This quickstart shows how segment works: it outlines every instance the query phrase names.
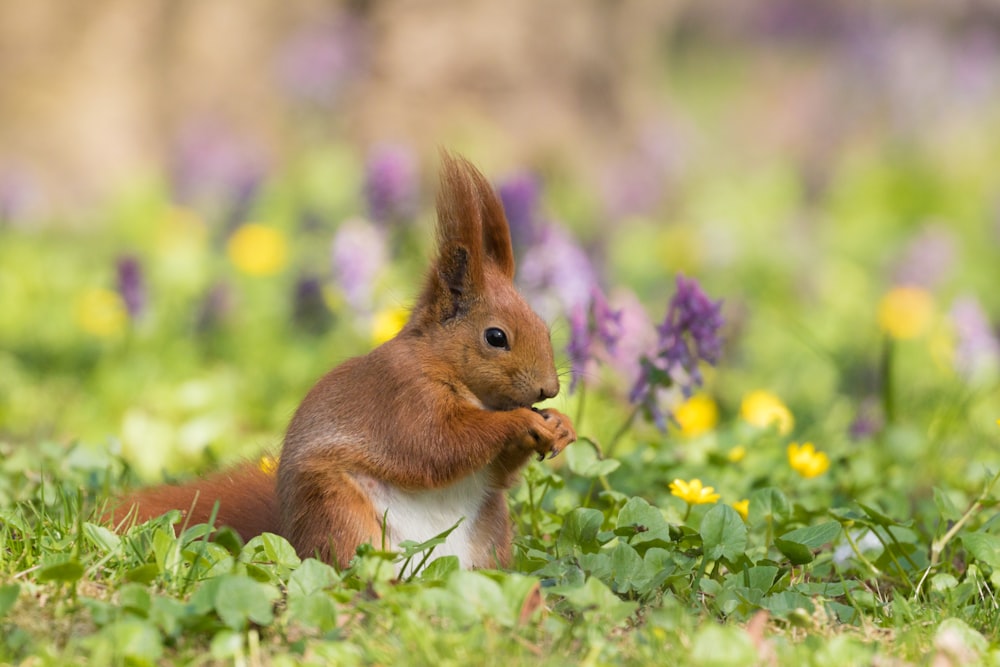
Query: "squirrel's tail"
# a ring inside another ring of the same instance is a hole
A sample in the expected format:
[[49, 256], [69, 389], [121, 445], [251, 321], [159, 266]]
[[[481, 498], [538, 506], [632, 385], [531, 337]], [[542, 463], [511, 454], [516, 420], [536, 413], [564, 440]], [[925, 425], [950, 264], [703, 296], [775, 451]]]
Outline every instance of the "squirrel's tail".
[[276, 474], [272, 471], [252, 462], [181, 485], [165, 485], [140, 490], [119, 499], [109, 520], [120, 522], [133, 517], [140, 523], [174, 509], [180, 510], [184, 515], [186, 526], [209, 522], [217, 502], [218, 506], [214, 526], [230, 526], [246, 541], [264, 532], [277, 533], [279, 528], [279, 513], [276, 490]]

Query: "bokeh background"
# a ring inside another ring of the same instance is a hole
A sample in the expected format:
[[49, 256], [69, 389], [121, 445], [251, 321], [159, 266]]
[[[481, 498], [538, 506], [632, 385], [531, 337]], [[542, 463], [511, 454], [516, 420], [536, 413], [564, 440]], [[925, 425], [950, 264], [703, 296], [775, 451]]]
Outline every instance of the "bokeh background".
[[[598, 439], [610, 437], [627, 406], [627, 389], [652, 325], [662, 317], [678, 271], [697, 278], [711, 296], [724, 299], [727, 350], [704, 386], [713, 406], [698, 436], [738, 419], [743, 396], [759, 388], [779, 395], [796, 415], [796, 437], [818, 439], [843, 460], [876, 444], [887, 453], [856, 473], [859, 486], [883, 476], [976, 479], [997, 455], [987, 446], [1000, 412], [998, 324], [1000, 305], [1000, 11], [989, 1], [663, 2], [430, 0], [347, 2], [238, 0], [37, 2], [0, 5], [0, 439], [17, 444], [80, 439], [121, 453], [148, 479], [277, 446], [282, 428], [303, 393], [325, 368], [392, 333], [428, 256], [437, 148], [465, 153], [500, 185], [514, 224], [525, 289], [550, 321], [561, 352], [573, 303], [597, 284], [637, 327], [630, 359], [596, 355], [587, 378], [595, 388], [584, 428]], [[894, 396], [885, 398], [887, 342], [895, 333], [878, 315], [882, 298], [900, 286], [917, 290], [899, 316], [918, 320], [893, 350]]]

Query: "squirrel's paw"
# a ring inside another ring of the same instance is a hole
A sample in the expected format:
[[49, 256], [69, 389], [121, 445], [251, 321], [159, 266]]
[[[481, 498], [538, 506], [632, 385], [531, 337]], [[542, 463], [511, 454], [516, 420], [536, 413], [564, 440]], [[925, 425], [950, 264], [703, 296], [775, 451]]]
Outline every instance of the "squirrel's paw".
[[540, 461], [546, 457], [553, 458], [559, 454], [565, 447], [576, 440], [576, 433], [568, 417], [559, 411], [552, 409], [533, 409], [538, 418], [530, 433], [534, 443], [533, 449], [538, 453]]

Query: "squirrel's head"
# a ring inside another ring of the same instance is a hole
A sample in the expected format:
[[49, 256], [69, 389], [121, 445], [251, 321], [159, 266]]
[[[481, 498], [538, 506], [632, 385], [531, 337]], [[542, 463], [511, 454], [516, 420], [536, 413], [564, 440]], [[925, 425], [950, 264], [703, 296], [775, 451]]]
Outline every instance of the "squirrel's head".
[[520, 296], [513, 283], [515, 267], [509, 229], [501, 201], [485, 177], [467, 160], [442, 153], [441, 185], [437, 200], [438, 255], [428, 275], [421, 296], [402, 335], [420, 337], [427, 341], [426, 352], [453, 376], [441, 379], [460, 382], [488, 409], [502, 410], [524, 407], [557, 395], [559, 388], [548, 327]]

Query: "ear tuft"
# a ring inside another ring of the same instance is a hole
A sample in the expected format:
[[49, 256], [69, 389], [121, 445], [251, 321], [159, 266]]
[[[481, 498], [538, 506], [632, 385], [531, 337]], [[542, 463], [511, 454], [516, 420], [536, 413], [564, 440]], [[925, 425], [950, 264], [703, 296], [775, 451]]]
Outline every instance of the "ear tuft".
[[514, 258], [508, 222], [499, 196], [484, 175], [470, 162], [464, 158], [442, 151], [441, 185], [438, 196], [439, 238], [446, 225], [457, 223], [463, 226], [466, 232], [477, 235], [478, 245], [477, 254], [482, 261], [488, 261], [500, 270], [501, 274], [512, 280], [515, 272]]
[[509, 229], [500, 199], [486, 178], [466, 159], [441, 150], [440, 186], [437, 197], [437, 227], [438, 255], [416, 309], [440, 322], [461, 313], [470, 302], [486, 291], [485, 277], [487, 264], [491, 265], [509, 280], [513, 280], [515, 269]]

